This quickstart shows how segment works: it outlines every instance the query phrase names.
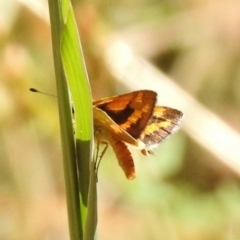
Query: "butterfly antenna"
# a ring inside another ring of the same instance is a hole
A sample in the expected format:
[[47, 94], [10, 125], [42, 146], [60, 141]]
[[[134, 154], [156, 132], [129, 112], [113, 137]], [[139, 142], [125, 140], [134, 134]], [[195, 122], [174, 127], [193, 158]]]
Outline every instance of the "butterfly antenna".
[[55, 95], [44, 92], [38, 90], [34, 88], [31, 88], [29, 89], [31, 92], [38, 93], [46, 95], [53, 97], [58, 97]]
[[[31, 92], [38, 93], [50, 96], [55, 98], [58, 96], [56, 95], [51, 94], [44, 92], [40, 91], [34, 88], [31, 88], [29, 89]], [[74, 110], [74, 107], [72, 107], [72, 112], [73, 116], [75, 112]]]

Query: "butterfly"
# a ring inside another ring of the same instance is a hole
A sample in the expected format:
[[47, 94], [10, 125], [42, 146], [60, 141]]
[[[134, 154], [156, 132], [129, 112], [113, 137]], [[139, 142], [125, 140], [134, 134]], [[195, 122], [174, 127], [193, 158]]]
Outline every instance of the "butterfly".
[[128, 179], [132, 179], [136, 176], [133, 158], [129, 149], [129, 146], [133, 146], [141, 150], [142, 154], [146, 155], [153, 154], [152, 149], [158, 146], [161, 141], [162, 141], [172, 133], [177, 131], [179, 128], [182, 120], [183, 114], [181, 111], [168, 107], [156, 106], [157, 98], [157, 93], [150, 90], [140, 90], [124, 94], [100, 99], [93, 102], [94, 129], [97, 134], [98, 138], [106, 140], [110, 144], [114, 151], [120, 165]]

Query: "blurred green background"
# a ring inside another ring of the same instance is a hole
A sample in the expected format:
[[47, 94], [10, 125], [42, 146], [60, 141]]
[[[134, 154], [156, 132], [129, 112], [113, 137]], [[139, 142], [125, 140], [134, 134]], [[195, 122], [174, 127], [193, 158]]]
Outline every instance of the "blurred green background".
[[[32, 239], [36, 240], [69, 239], [68, 232], [58, 115], [56, 98], [31, 93], [27, 89], [34, 87], [46, 92], [55, 94], [55, 79], [53, 65], [47, 2], [38, 0], [27, 1], [21, 0], [0, 0], [0, 134], [0, 240]], [[94, 99], [125, 93], [131, 90], [113, 78], [103, 60], [108, 40], [112, 35], [127, 42], [135, 52], [147, 59], [171, 78], [176, 84], [233, 128], [239, 141], [240, 121], [240, 29], [240, 4], [239, 0], [221, 1], [213, 0], [197, 1], [191, 0], [161, 1], [157, 0], [125, 1], [102, 0], [89, 2], [73, 1]], [[110, 147], [100, 166], [98, 188], [98, 239], [133, 240], [235, 240], [240, 239], [240, 206], [239, 169], [231, 169], [222, 164], [213, 152], [209, 152], [185, 133], [186, 126], [155, 150], [155, 155], [148, 158], [140, 156], [137, 150], [133, 150], [137, 174], [137, 178], [131, 182], [126, 179]], [[151, 78], [148, 85], [142, 88], [150, 89]], [[225, 138], [221, 134], [215, 138]], [[240, 147], [236, 142], [236, 150]]]

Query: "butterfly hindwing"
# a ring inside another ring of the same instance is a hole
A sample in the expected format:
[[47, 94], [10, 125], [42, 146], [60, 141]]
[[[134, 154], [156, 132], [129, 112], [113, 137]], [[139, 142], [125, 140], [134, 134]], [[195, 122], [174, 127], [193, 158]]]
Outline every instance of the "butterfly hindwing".
[[183, 115], [181, 111], [167, 107], [164, 107], [159, 106], [155, 107], [154, 112], [147, 126], [143, 132], [141, 138], [142, 142], [146, 145], [146, 150], [150, 150], [158, 146], [161, 141], [162, 141], [171, 134], [178, 130], [180, 126]]

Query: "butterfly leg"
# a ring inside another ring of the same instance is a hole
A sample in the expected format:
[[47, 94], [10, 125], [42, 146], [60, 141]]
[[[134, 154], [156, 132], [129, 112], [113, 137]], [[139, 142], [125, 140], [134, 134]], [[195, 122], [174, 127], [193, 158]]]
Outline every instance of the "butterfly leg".
[[[98, 140], [97, 145], [95, 160], [95, 170], [97, 174], [98, 172], [98, 170], [102, 159], [108, 147], [108, 142], [102, 141], [101, 142], [99, 141]], [[101, 153], [99, 155], [100, 149], [100, 144], [101, 144], [105, 145]]]
[[[102, 135], [100, 130], [99, 132], [98, 128], [96, 131], [95, 129], [95, 135], [94, 133], [96, 140], [96, 147], [94, 159], [95, 165], [95, 169], [96, 175], [97, 175], [100, 164], [103, 157], [108, 147], [108, 142], [100, 140], [102, 139]], [[102, 152], [100, 152], [100, 145], [104, 145]]]

